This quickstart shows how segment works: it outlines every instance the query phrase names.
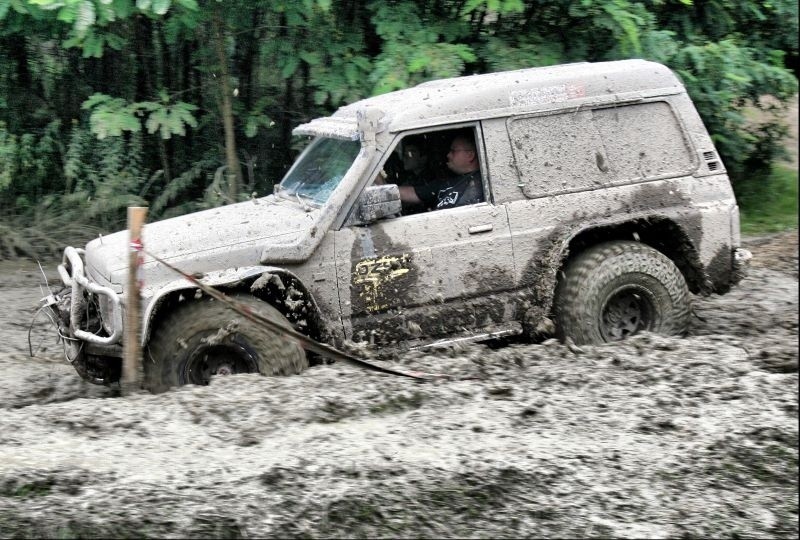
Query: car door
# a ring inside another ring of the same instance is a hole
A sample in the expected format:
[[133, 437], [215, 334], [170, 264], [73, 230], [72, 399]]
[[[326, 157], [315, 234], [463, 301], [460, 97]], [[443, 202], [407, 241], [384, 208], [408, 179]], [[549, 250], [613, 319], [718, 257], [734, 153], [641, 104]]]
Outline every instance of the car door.
[[508, 219], [504, 206], [495, 206], [491, 201], [490, 183], [483, 166], [485, 202], [382, 220], [365, 226], [344, 227], [335, 233], [334, 241], [340, 299], [346, 336], [350, 339], [384, 345], [407, 340], [431, 341], [456, 335], [468, 335], [501, 325], [514, 317], [502, 296], [513, 288], [514, 264]]

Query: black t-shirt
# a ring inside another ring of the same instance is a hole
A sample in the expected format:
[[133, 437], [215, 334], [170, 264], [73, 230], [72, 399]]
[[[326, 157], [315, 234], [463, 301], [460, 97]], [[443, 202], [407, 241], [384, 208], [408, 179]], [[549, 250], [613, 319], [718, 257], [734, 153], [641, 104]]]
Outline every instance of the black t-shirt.
[[417, 195], [428, 208], [441, 209], [473, 204], [483, 201], [483, 192], [482, 188], [480, 170], [476, 170], [453, 178], [439, 180], [423, 186], [418, 186], [414, 188]]

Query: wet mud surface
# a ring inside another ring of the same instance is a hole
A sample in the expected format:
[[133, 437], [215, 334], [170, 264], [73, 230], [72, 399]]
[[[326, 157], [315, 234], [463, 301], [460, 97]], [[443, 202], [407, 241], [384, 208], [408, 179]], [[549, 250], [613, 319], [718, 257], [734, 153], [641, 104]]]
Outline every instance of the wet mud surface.
[[798, 264], [797, 231], [746, 240], [755, 257], [750, 276], [727, 295], [696, 299], [690, 335], [682, 339], [643, 335], [620, 344], [576, 348], [549, 341], [539, 345], [477, 346], [433, 354], [414, 353], [398, 359], [403, 367], [451, 375], [450, 380], [424, 384], [341, 365], [314, 367], [298, 377], [271, 378], [248, 375], [215, 379], [209, 387], [186, 387], [166, 394], [117, 397], [108, 389], [83, 383], [63, 358], [42, 316], [31, 332], [37, 358], [28, 358], [26, 333], [38, 296], [39, 269], [24, 262], [0, 265], [0, 320], [4, 333], [0, 355], [0, 537], [57, 537], [138, 536], [161, 537], [431, 537], [491, 538], [512, 537], [747, 537], [794, 538], [798, 530]]

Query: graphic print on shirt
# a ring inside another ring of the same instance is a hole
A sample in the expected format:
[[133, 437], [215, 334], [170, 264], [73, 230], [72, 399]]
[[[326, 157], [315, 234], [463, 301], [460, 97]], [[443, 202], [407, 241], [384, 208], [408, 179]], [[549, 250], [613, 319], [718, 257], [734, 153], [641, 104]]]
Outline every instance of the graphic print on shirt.
[[437, 208], [455, 205], [458, 199], [459, 195], [459, 191], [447, 191], [453, 189], [452, 185], [451, 187], [446, 188], [439, 191], [438, 196], [438, 201]]

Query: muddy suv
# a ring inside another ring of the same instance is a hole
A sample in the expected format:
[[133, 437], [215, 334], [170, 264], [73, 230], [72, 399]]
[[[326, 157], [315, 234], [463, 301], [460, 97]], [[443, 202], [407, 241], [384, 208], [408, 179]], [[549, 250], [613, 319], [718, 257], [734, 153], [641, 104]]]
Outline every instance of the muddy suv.
[[[739, 212], [725, 169], [683, 85], [669, 69], [656, 63], [634, 60], [604, 63], [582, 63], [440, 80], [360, 101], [293, 130], [310, 142], [271, 196], [146, 225], [143, 239], [148, 252], [234, 297], [262, 315], [325, 343], [363, 342], [383, 352], [521, 333], [533, 337], [551, 332], [580, 344], [618, 340], [642, 330], [677, 335], [687, 330], [692, 294], [724, 293], [741, 278], [749, 253], [739, 248]], [[267, 374], [299, 373], [309, 362], [301, 346], [258, 327], [197, 290], [195, 284], [146, 255], [143, 270], [143, 337], [147, 385], [155, 391], [186, 383], [203, 384], [214, 374], [258, 371]], [[119, 379], [128, 233], [122, 232], [92, 240], [85, 249], [67, 248], [59, 271], [67, 290], [56, 299], [68, 358], [88, 380], [104, 384]], [[475, 158], [470, 197], [436, 203], [436, 189], [455, 185], [449, 153], [463, 148]], [[435, 184], [432, 197], [406, 197], [409, 188], [421, 193]]]

